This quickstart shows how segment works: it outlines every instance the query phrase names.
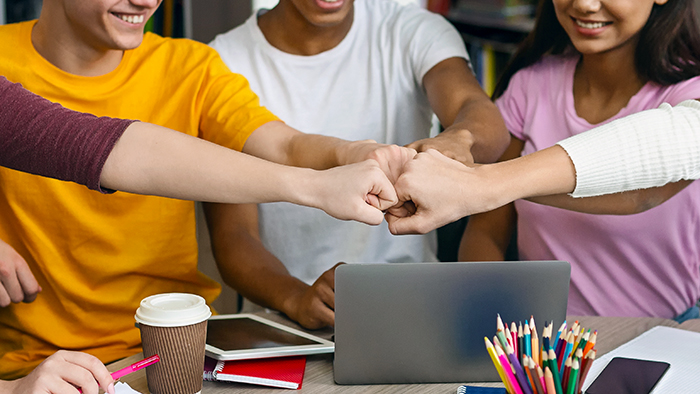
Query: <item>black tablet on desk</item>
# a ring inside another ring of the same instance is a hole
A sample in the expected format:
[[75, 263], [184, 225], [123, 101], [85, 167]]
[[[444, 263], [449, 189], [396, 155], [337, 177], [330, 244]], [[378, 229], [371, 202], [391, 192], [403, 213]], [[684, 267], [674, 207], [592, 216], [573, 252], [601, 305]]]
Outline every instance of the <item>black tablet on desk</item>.
[[286, 326], [252, 314], [214, 315], [208, 321], [206, 347], [206, 355], [217, 360], [234, 360], [329, 353], [334, 353], [334, 343], [316, 336]]

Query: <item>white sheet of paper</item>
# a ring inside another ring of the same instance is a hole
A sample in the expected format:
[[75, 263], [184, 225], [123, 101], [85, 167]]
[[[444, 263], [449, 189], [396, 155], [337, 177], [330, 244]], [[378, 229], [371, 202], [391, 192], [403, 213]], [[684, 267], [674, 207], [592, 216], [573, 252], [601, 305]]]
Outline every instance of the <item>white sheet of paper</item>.
[[622, 345], [594, 361], [583, 386], [586, 390], [613, 357], [624, 357], [668, 362], [670, 366], [668, 370], [658, 383], [653, 390], [653, 394], [662, 394], [667, 393], [671, 394], [688, 392], [691, 388], [700, 386], [700, 346], [700, 333], [664, 326], [657, 326], [647, 331], [636, 338]]
[[117, 382], [115, 385], [115, 393], [118, 394], [142, 394], [130, 387], [127, 383], [121, 382]]

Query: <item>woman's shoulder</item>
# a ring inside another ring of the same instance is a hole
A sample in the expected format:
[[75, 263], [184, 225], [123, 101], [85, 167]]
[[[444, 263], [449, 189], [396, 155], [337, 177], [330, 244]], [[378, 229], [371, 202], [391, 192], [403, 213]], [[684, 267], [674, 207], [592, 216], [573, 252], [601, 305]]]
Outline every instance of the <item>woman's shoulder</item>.
[[683, 101], [694, 99], [700, 99], [700, 75], [668, 86], [657, 86], [657, 93], [661, 102], [665, 102], [675, 106], [676, 105]]

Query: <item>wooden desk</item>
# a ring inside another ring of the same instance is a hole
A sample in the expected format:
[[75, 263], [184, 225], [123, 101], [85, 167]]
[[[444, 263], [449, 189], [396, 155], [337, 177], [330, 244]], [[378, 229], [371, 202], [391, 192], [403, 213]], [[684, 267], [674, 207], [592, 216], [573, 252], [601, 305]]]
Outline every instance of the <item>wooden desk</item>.
[[[316, 355], [307, 357], [307, 364], [302, 389], [297, 391], [267, 388], [260, 386], [215, 382], [204, 382], [202, 394], [223, 394], [227, 393], [248, 394], [279, 394], [283, 392], [307, 394], [318, 394], [339, 393], [343, 394], [362, 393], [388, 394], [392, 393], [411, 394], [454, 394], [460, 383], [436, 384], [383, 385], [347, 386], [336, 385], [333, 380], [332, 355]], [[700, 332], [700, 319], [688, 321], [680, 325], [672, 320], [660, 318], [621, 318], [599, 317], [579, 317], [571, 316], [567, 320], [570, 324], [577, 320], [586, 328], [598, 329], [598, 341], [596, 345], [599, 356], [610, 351], [655, 326], [670, 326]], [[134, 389], [144, 394], [148, 393], [145, 371], [141, 370], [124, 377], [122, 381], [127, 382]], [[141, 359], [142, 355], [138, 354], [108, 365], [109, 371], [115, 371]], [[300, 329], [300, 327], [276, 313], [258, 313], [266, 318]], [[329, 339], [333, 330], [314, 331], [315, 335]], [[499, 387], [500, 383], [482, 384]], [[538, 326], [538, 331], [543, 327]]]

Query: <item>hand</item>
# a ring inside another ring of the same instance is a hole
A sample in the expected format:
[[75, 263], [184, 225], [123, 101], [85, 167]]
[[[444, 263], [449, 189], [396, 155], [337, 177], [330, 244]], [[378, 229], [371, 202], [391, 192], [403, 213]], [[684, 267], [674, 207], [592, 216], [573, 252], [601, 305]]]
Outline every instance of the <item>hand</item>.
[[407, 145], [407, 147], [415, 149], [418, 152], [424, 152], [429, 149], [433, 149], [437, 150], [446, 156], [462, 163], [466, 165], [470, 165], [474, 163], [474, 159], [471, 153], [471, 148], [474, 143], [474, 137], [472, 133], [466, 129], [448, 128], [435, 137], [419, 140]]
[[16, 303], [23, 302], [28, 303], [34, 301], [38, 293], [42, 290], [30, 270], [25, 260], [8, 244], [0, 239], [0, 307], [6, 307], [12, 303]]
[[393, 185], [375, 160], [367, 160], [360, 163], [337, 167], [319, 172], [323, 179], [316, 183], [318, 189], [315, 194], [316, 202], [309, 205], [322, 209], [333, 217], [343, 220], [356, 220], [367, 224], [378, 225], [383, 221], [383, 211], [395, 205], [398, 201]]
[[392, 234], [426, 233], [445, 224], [455, 221], [468, 214], [465, 210], [470, 209], [471, 200], [467, 192], [475, 188], [470, 183], [465, 188], [465, 177], [472, 176], [476, 170], [446, 157], [436, 150], [431, 149], [418, 154], [415, 159], [406, 164], [404, 173], [400, 176], [395, 186], [399, 201], [398, 205], [388, 210], [385, 216]]
[[85, 353], [61, 350], [48, 357], [27, 376], [13, 381], [5, 382], [0, 382], [0, 392], [8, 394], [77, 394], [79, 387], [84, 394], [97, 394], [100, 387], [107, 393], [111, 394], [115, 393], [113, 380], [107, 368], [95, 357]]
[[349, 164], [369, 159], [375, 160], [379, 165], [391, 182], [394, 183], [403, 171], [404, 164], [414, 158], [417, 153], [414, 149], [395, 145], [379, 144], [372, 140], [363, 140], [349, 143], [349, 147], [345, 159], [341, 162]]
[[339, 263], [334, 266], [325, 272], [309, 287], [302, 293], [290, 300], [291, 305], [289, 314], [291, 318], [307, 329], [319, 329], [328, 326], [334, 326], [334, 279], [335, 269], [343, 263]]

